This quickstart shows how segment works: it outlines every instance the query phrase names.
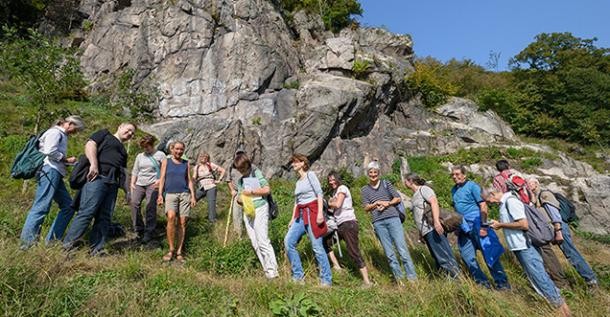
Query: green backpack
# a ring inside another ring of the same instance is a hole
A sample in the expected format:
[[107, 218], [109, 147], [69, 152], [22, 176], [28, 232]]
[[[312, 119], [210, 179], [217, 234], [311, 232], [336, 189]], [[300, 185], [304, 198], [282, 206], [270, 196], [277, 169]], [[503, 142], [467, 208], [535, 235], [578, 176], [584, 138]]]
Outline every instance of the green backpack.
[[17, 155], [11, 169], [11, 177], [17, 179], [31, 179], [36, 175], [37, 171], [41, 169], [45, 157], [46, 156], [39, 151], [39, 146], [40, 136], [32, 135], [23, 148]]

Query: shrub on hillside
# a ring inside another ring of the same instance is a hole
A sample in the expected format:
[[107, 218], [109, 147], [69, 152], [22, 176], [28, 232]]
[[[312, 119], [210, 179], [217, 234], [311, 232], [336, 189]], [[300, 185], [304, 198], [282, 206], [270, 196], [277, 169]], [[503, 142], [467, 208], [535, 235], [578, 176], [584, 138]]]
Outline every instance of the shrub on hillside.
[[284, 13], [289, 16], [300, 10], [305, 10], [311, 13], [319, 14], [327, 29], [337, 33], [342, 29], [356, 22], [353, 17], [355, 15], [362, 15], [363, 11], [358, 0], [277, 0]]
[[408, 90], [415, 95], [419, 96], [425, 106], [432, 108], [440, 105], [446, 101], [448, 97], [456, 94], [458, 89], [456, 85], [446, 80], [445, 75], [446, 72], [441, 63], [431, 63], [416, 61], [415, 64], [415, 72], [409, 75], [406, 79], [406, 85]]

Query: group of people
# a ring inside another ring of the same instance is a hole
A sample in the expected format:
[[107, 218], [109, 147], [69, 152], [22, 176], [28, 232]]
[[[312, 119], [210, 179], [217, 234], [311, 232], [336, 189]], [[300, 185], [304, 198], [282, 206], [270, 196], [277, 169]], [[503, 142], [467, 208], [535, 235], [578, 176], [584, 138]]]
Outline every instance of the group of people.
[[[496, 289], [507, 290], [511, 287], [499, 257], [503, 250], [493, 230], [503, 229], [508, 249], [514, 254], [536, 291], [543, 296], [565, 316], [571, 314], [557, 287], [565, 287], [568, 283], [550, 244], [557, 244], [568, 260], [590, 286], [598, 285], [596, 275], [572, 242], [569, 226], [560, 215], [560, 205], [552, 192], [542, 189], [536, 179], [529, 179], [521, 189], [515, 190], [513, 182], [516, 173], [504, 159], [496, 163], [499, 174], [493, 179], [493, 187], [486, 189], [468, 178], [464, 166], [451, 167], [451, 176], [455, 184], [451, 191], [453, 206], [461, 221], [456, 230], [459, 253], [474, 281], [490, 289], [492, 285], [477, 261], [476, 250], [483, 252]], [[131, 123], [122, 123], [114, 134], [105, 129], [93, 133], [85, 145], [85, 155], [89, 164], [86, 182], [72, 201], [62, 179], [67, 173], [66, 165], [76, 163], [76, 158], [67, 156], [67, 137], [84, 129], [83, 119], [71, 115], [44, 133], [40, 139], [40, 152], [47, 156], [37, 177], [38, 185], [33, 205], [26, 219], [21, 235], [21, 248], [26, 249], [36, 242], [42, 223], [54, 199], [61, 208], [46, 237], [47, 242], [62, 240], [65, 250], [74, 248], [93, 219], [93, 225], [89, 235], [92, 255], [102, 254], [119, 187], [126, 181], [127, 153], [123, 144], [133, 137], [137, 127]], [[194, 164], [183, 158], [185, 143], [175, 140], [169, 147], [169, 155], [156, 149], [154, 137], [146, 135], [138, 142], [143, 151], [136, 156], [129, 182], [133, 229], [144, 244], [154, 239], [157, 220], [157, 205], [164, 205], [167, 222], [166, 232], [169, 249], [162, 261], [185, 261], [184, 239], [191, 208], [203, 197], [207, 197], [209, 222], [216, 221], [216, 187], [225, 177], [225, 169], [211, 162], [209, 154], [201, 153]], [[294, 189], [295, 201], [283, 244], [291, 267], [292, 280], [303, 284], [304, 272], [297, 246], [304, 235], [309, 239], [318, 267], [321, 287], [330, 287], [332, 283], [332, 268], [342, 270], [332, 248], [334, 237], [343, 240], [349, 255], [359, 270], [365, 287], [372, 285], [359, 244], [359, 226], [350, 189], [343, 183], [338, 172], [330, 172], [327, 177], [332, 193], [326, 201], [320, 180], [310, 169], [308, 157], [295, 153], [291, 158], [291, 165], [298, 177]], [[244, 227], [267, 278], [272, 279], [279, 276], [275, 252], [268, 235], [270, 221], [269, 182], [244, 151], [236, 151], [228, 174], [232, 199], [234, 227], [239, 233]], [[375, 234], [381, 244], [395, 280], [400, 285], [417, 280], [416, 270], [408, 248], [402, 223], [404, 219], [404, 205], [400, 194], [390, 182], [381, 179], [379, 162], [371, 161], [366, 168], [369, 183], [360, 189], [364, 210], [370, 215]], [[438, 268], [450, 278], [457, 278], [461, 271], [447, 236], [449, 229], [435, 192], [421, 176], [411, 172], [404, 179], [404, 185], [412, 191], [411, 205], [414, 221]], [[529, 238], [527, 210], [534, 210], [545, 216], [554, 228], [554, 240], [545, 245], [533, 245]], [[499, 220], [488, 219], [488, 204], [499, 204]], [[500, 252], [491, 257], [486, 245], [499, 244]], [[147, 204], [143, 216], [141, 207], [145, 199]]]

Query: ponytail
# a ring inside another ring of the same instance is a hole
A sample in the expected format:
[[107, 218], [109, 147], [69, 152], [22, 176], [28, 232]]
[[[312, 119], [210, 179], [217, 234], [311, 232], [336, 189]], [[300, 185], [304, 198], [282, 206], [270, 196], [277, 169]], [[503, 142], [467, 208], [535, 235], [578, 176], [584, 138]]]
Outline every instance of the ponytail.
[[413, 173], [408, 173], [410, 174], [406, 175], [406, 179], [410, 182], [411, 182], [419, 186], [421, 186], [426, 185], [427, 181], [418, 175], [419, 174]]

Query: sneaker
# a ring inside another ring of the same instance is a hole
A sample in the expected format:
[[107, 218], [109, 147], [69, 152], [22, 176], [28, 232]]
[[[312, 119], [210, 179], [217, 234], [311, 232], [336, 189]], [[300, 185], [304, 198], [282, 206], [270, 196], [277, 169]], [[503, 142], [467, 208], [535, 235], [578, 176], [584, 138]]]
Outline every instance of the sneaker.
[[272, 272], [274, 273], [265, 273], [265, 277], [269, 280], [275, 279], [279, 277], [279, 274], [276, 272]]
[[332, 284], [328, 283], [321, 282], [319, 285], [320, 288], [331, 288], [332, 286]]

